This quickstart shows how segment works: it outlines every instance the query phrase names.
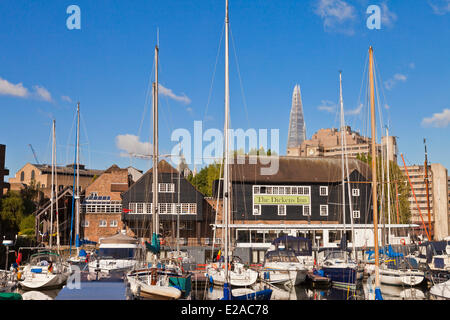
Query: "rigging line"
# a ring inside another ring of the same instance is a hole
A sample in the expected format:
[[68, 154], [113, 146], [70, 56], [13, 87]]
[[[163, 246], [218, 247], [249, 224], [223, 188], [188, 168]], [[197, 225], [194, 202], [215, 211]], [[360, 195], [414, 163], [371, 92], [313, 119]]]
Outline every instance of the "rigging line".
[[80, 113], [81, 122], [85, 136], [86, 136], [87, 143], [88, 155], [88, 159], [89, 167], [92, 168], [91, 155], [90, 144], [87, 132], [87, 127], [84, 121], [83, 115]]
[[225, 24], [224, 22], [221, 35], [217, 52], [215, 66], [214, 64], [213, 76], [212, 76], [210, 88], [207, 102], [203, 119], [203, 121], [205, 121], [207, 114], [210, 102], [211, 99], [213, 86], [215, 77], [216, 69], [220, 52], [222, 41], [224, 33]]
[[248, 110], [246, 101], [245, 96], [242, 79], [237, 55], [234, 39], [231, 28], [231, 25], [230, 28], [230, 35], [232, 42], [233, 49], [238, 73], [239, 81], [240, 81], [241, 95], [243, 100], [244, 108], [246, 115], [248, 126], [250, 126], [250, 123], [248, 115]]
[[144, 103], [144, 109], [141, 117], [141, 121], [139, 127], [137, 135], [140, 136], [145, 118], [145, 117], [149, 103], [149, 99], [151, 95], [150, 92], [152, 91], [151, 89], [152, 85], [152, 81], [151, 79], [153, 78], [155, 66], [155, 62], [153, 61], [152, 69], [151, 73], [149, 77], [146, 93]]
[[72, 124], [72, 127], [70, 131], [66, 145], [66, 163], [70, 163], [69, 160], [69, 144], [70, 146], [69, 140], [70, 142], [72, 138], [72, 134], [74, 127], [74, 125], [76, 121], [76, 112], [75, 112]]

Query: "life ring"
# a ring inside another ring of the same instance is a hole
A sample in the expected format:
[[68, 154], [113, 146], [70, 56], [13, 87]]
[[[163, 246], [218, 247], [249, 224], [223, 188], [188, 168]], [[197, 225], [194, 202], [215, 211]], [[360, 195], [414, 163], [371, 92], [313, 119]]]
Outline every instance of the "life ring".
[[402, 245], [406, 245], [406, 243], [405, 239], [402, 238], [400, 241], [400, 242]]

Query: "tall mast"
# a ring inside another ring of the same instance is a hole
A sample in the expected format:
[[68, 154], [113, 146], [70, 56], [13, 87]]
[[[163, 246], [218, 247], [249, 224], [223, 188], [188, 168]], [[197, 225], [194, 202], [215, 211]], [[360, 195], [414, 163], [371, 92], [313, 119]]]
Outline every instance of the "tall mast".
[[[177, 257], [179, 260], [180, 254], [179, 238], [180, 234], [180, 214], [181, 210], [180, 197], [180, 192], [181, 172], [181, 165], [178, 167], [180, 168], [178, 178], [178, 191], [177, 218], [177, 231], [176, 235], [177, 251]], [[179, 154], [181, 154], [181, 143], [180, 146]]]
[[51, 195], [50, 222], [50, 233], [49, 242], [50, 250], [52, 247], [53, 241], [53, 215], [54, 195], [54, 191], [55, 187], [54, 180], [54, 175], [55, 167], [54, 169], [55, 163], [55, 120], [53, 120], [52, 123], [52, 157], [51, 178]]
[[380, 283], [379, 274], [379, 260], [378, 237], [378, 218], [377, 187], [376, 152], [376, 138], [375, 115], [375, 105], [374, 82], [374, 71], [373, 50], [372, 45], [369, 49], [369, 71], [370, 93], [371, 119], [371, 131], [372, 139], [371, 137], [372, 173], [372, 193], [373, 213], [374, 235], [375, 266], [375, 286], [376, 300], [377, 298], [377, 293], [379, 293], [381, 299]]
[[342, 150], [341, 157], [341, 166], [342, 168], [341, 172], [342, 178], [342, 205], [343, 223], [344, 229], [342, 237], [346, 237], [346, 212], [345, 208], [346, 204], [345, 199], [345, 166], [344, 159], [345, 155], [344, 140], [345, 131], [344, 116], [343, 102], [342, 89], [342, 72], [339, 73], [340, 87], [340, 101], [341, 115], [340, 119], [341, 125], [341, 146]]
[[[57, 252], [60, 253], [60, 242], [59, 223], [59, 216], [58, 197], [58, 181], [57, 177], [58, 177], [56, 169], [57, 160], [56, 153], [56, 130], [54, 135], [55, 147], [55, 154], [54, 158], [55, 168], [55, 198], [56, 220], [56, 224], [57, 244]], [[55, 130], [56, 128], [56, 122], [55, 124]]]
[[79, 179], [79, 164], [80, 142], [80, 103], [78, 103], [77, 108], [77, 142], [76, 149], [77, 147], [76, 160], [76, 194], [75, 198], [76, 202], [76, 241], [77, 255], [79, 254], [80, 248], [80, 233], [79, 235], [80, 229], [80, 197], [79, 190], [80, 192]]
[[426, 188], [427, 200], [428, 220], [428, 232], [431, 237], [431, 214], [430, 209], [429, 190], [429, 185], [428, 170], [427, 151], [426, 144], [426, 140], [424, 137], [425, 156], [425, 160], [424, 164], [425, 170], [425, 180]]
[[228, 0], [226, 0], [225, 29], [225, 124], [224, 128], [225, 148], [224, 178], [224, 203], [223, 212], [225, 228], [225, 255], [224, 259], [225, 263], [225, 272], [224, 295], [224, 300], [229, 300], [230, 298], [229, 278], [228, 265], [229, 256], [228, 249], [229, 251], [228, 242], [229, 242], [228, 235], [229, 211], [229, 198], [230, 194], [229, 181], [229, 114], [229, 45], [229, 23]]
[[159, 49], [157, 44], [155, 47], [155, 81], [153, 84], [153, 172], [152, 176], [153, 180], [153, 185], [152, 189], [153, 197], [152, 215], [153, 225], [153, 238], [157, 240], [157, 236], [159, 232], [158, 201], [158, 57]]
[[[353, 210], [351, 198], [349, 167], [348, 162], [348, 156], [346, 153], [346, 142], [345, 135], [342, 135], [342, 141], [343, 155], [345, 152], [345, 160], [347, 180], [348, 181], [347, 186], [347, 191], [349, 199], [349, 209], [351, 224], [352, 245], [352, 249], [354, 254], [354, 258], [356, 259], [356, 250], [354, 234], [353, 214]], [[343, 103], [342, 84], [342, 72], [340, 72], [340, 91], [341, 113], [341, 118], [342, 126], [345, 127], [345, 123]], [[344, 217], [345, 215], [345, 206], [344, 208]], [[344, 189], [343, 191], [343, 195], [345, 193]], [[343, 180], [343, 186], [344, 184], [344, 178]], [[344, 202], [345, 204], [345, 200], [344, 198]], [[344, 227], [345, 229], [345, 225], [344, 223]], [[343, 169], [344, 171], [344, 166]]]
[[[72, 244], [73, 238], [73, 223], [75, 210], [75, 206], [76, 190], [75, 192], [76, 184], [76, 166], [74, 166], [73, 177], [72, 200], [71, 221], [70, 231], [69, 244], [69, 255], [71, 255]], [[78, 145], [77, 141], [78, 139], [78, 134], [76, 134], [75, 151], [75, 156], [74, 163], [75, 165], [77, 161]], [[80, 103], [78, 101], [77, 108], [77, 114], [79, 110], [79, 105]]]
[[390, 195], [390, 191], [391, 187], [390, 182], [390, 170], [389, 149], [389, 129], [387, 126], [386, 131], [386, 156], [387, 176], [387, 185], [388, 201], [387, 205], [388, 223], [388, 232], [387, 241], [388, 245], [390, 243], [391, 229], [391, 216]]

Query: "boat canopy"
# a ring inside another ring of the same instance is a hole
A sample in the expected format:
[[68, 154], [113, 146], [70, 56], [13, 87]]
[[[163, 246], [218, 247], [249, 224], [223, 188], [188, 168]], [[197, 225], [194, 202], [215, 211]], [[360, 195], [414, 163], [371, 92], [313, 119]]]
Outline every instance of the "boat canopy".
[[138, 244], [138, 239], [131, 237], [125, 235], [121, 233], [119, 233], [115, 235], [107, 238], [100, 239], [100, 246], [103, 244], [134, 244], [134, 245]]
[[312, 254], [312, 242], [310, 239], [301, 237], [287, 236], [283, 236], [274, 240], [272, 243], [276, 248], [280, 248], [280, 245], [284, 245], [285, 248], [293, 250], [296, 256], [311, 256]]
[[279, 250], [267, 251], [264, 258], [265, 262], [298, 262], [298, 260], [294, 251], [295, 250], [289, 249], [277, 249]]

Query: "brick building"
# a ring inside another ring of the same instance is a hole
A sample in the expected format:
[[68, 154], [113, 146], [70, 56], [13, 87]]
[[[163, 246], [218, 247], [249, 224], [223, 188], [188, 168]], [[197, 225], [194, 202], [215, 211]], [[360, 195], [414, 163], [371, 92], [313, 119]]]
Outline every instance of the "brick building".
[[[16, 173], [14, 178], [10, 178], [9, 182], [11, 185], [11, 189], [19, 189], [24, 185], [30, 185], [32, 181], [33, 181], [40, 186], [40, 190], [43, 192], [45, 197], [50, 198], [51, 184], [51, 172], [52, 170], [51, 165], [41, 164], [34, 164], [28, 163]], [[56, 166], [55, 176], [55, 182], [58, 186], [58, 191], [62, 191], [67, 187], [73, 187], [74, 169], [75, 165], [68, 165], [66, 166]], [[100, 176], [103, 172], [102, 170], [86, 169], [84, 165], [80, 164], [79, 167], [79, 184], [82, 192], [93, 180], [94, 178]]]
[[[341, 131], [335, 128], [328, 129], [321, 129], [313, 135], [311, 139], [303, 141], [301, 145], [294, 147], [288, 148], [287, 156], [314, 157], [333, 157], [340, 156], [343, 151], [341, 144]], [[357, 132], [352, 131], [350, 126], [345, 126], [346, 153], [350, 157], [354, 158], [359, 154], [370, 154], [371, 150], [371, 139], [366, 137], [362, 136]], [[396, 138], [392, 136], [382, 138], [382, 144], [384, 152], [388, 142], [389, 144], [389, 153], [391, 161], [397, 162], [397, 149]], [[381, 146], [377, 144], [377, 149], [380, 154], [381, 150]]]
[[[85, 197], [82, 203], [81, 224], [80, 229], [81, 237], [86, 240], [97, 242], [102, 238], [111, 236], [126, 228], [121, 218], [122, 210], [122, 204], [121, 193], [126, 192], [136, 176], [137, 169], [131, 167], [123, 169], [119, 168], [117, 165], [113, 165], [102, 173], [96, 180], [86, 187], [85, 193]], [[127, 234], [134, 237], [134, 234], [128, 229]]]

